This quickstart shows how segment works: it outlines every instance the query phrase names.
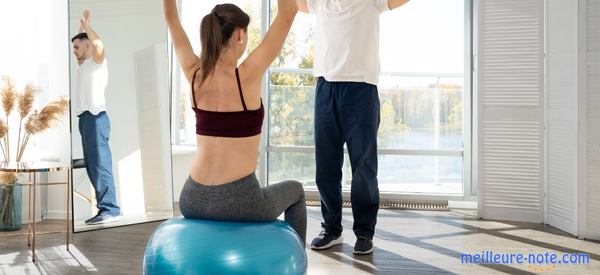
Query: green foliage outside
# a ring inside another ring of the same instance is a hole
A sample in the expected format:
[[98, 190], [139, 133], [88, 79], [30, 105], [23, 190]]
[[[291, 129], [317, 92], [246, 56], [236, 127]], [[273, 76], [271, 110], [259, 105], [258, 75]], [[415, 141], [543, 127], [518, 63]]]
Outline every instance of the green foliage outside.
[[[313, 133], [315, 79], [311, 73], [288, 73], [272, 72], [269, 76], [268, 90], [269, 104], [269, 144], [273, 146], [314, 146]], [[415, 87], [407, 88], [399, 84], [397, 88], [387, 89], [380, 89], [380, 115], [381, 119], [378, 142], [379, 148], [397, 148], [406, 134], [410, 133], [411, 129], [431, 129], [433, 125], [434, 108], [433, 99], [436, 83], [425, 87]], [[269, 178], [271, 183], [294, 178], [310, 185], [314, 184], [314, 153], [270, 152], [269, 157]], [[438, 88], [440, 99], [440, 131], [444, 133], [462, 132], [462, 87], [455, 85], [439, 84]], [[311, 69], [313, 65], [313, 51], [314, 45], [313, 36], [309, 35], [307, 39], [300, 42], [310, 45], [307, 53], [299, 53], [295, 48], [297, 38], [294, 33], [290, 33], [280, 54], [271, 65], [272, 68], [290, 68]], [[261, 40], [260, 20], [252, 20], [249, 29], [248, 53], [258, 46]], [[185, 106], [185, 97], [189, 97], [189, 88], [183, 87], [179, 102], [181, 111], [190, 106]], [[344, 174], [350, 174], [350, 166], [346, 164]], [[184, 125], [185, 116], [181, 114], [180, 125]], [[260, 14], [251, 14], [251, 18], [260, 18]], [[247, 11], [253, 10], [249, 7], [242, 8]], [[270, 14], [275, 14], [274, 5]]]

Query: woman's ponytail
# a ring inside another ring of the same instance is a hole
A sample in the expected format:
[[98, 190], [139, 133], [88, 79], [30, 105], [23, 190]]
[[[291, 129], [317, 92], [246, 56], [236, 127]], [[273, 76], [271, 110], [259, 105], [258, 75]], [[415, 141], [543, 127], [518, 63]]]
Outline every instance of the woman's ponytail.
[[202, 49], [200, 58], [201, 62], [201, 69], [202, 75], [201, 82], [203, 82], [213, 71], [219, 58], [223, 43], [223, 39], [222, 30], [218, 15], [213, 11], [204, 17], [201, 23], [201, 45]]
[[234, 4], [220, 4], [215, 6], [211, 13], [207, 14], [202, 20], [200, 28], [201, 47], [200, 62], [202, 74], [201, 82], [207, 79], [212, 73], [219, 59], [222, 49], [233, 34], [236, 28], [242, 28], [247, 29], [250, 20], [249, 16]]

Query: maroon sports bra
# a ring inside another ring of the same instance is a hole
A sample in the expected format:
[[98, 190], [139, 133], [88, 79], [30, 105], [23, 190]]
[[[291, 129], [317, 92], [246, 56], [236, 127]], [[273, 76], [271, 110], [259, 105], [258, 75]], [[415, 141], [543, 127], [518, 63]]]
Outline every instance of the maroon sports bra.
[[195, 78], [198, 70], [194, 73], [191, 90], [193, 98], [193, 109], [196, 115], [196, 135], [223, 137], [247, 137], [254, 136], [261, 133], [261, 131], [264, 115], [264, 109], [261, 98], [261, 105], [259, 109], [253, 110], [248, 110], [245, 103], [240, 82], [238, 69], [236, 68], [235, 72], [242, 105], [243, 105], [244, 111], [219, 112], [203, 110], [196, 107], [194, 89]]

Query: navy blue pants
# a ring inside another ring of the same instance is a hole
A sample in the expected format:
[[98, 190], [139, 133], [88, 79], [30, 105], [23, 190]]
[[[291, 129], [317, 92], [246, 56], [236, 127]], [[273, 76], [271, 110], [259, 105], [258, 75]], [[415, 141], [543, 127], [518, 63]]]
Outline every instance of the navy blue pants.
[[101, 112], [97, 115], [94, 115], [88, 111], [79, 115], [79, 129], [82, 139], [83, 152], [86, 167], [86, 171], [95, 190], [98, 209], [102, 212], [107, 212], [113, 215], [120, 215], [120, 209], [116, 201], [116, 194], [114, 180], [112, 170], [112, 158], [110, 148], [108, 143], [110, 134], [110, 121], [106, 112]]
[[377, 153], [377, 133], [380, 122], [380, 105], [377, 86], [365, 83], [353, 82], [329, 82], [321, 77], [317, 80], [315, 107], [316, 183], [320, 193], [321, 201], [321, 209], [324, 220], [323, 227], [329, 234], [341, 235], [342, 229], [342, 169], [344, 158], [343, 145], [347, 146], [352, 169], [351, 194], [352, 209], [354, 221], [353, 229], [356, 236], [373, 238], [379, 206], [379, 193], [377, 177], [378, 166]]

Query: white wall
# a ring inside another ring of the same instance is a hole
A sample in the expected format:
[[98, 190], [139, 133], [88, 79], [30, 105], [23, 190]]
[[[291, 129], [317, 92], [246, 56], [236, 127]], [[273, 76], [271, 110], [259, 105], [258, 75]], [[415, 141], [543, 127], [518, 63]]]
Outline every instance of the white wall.
[[[68, 11], [66, 0], [20, 0], [18, 1], [0, 1], [0, 75], [11, 75], [17, 82], [19, 90], [28, 82], [37, 85], [40, 90], [34, 107], [40, 109], [45, 103], [59, 96], [69, 96], [68, 33], [67, 29]], [[70, 144], [68, 115], [54, 127], [46, 132], [34, 137], [22, 160], [28, 161], [44, 159], [52, 159], [66, 162], [70, 162]], [[64, 210], [66, 206], [66, 191], [63, 186], [48, 187], [47, 195], [44, 188], [40, 189], [38, 206], [45, 209], [47, 204], [48, 208]], [[16, 115], [10, 121], [10, 126], [13, 130], [18, 128], [19, 122]], [[50, 180], [67, 179], [63, 176], [51, 175]], [[12, 144], [16, 145], [17, 135], [13, 132], [11, 136]], [[26, 204], [22, 213], [27, 213]], [[16, 152], [16, 147], [10, 150]]]

